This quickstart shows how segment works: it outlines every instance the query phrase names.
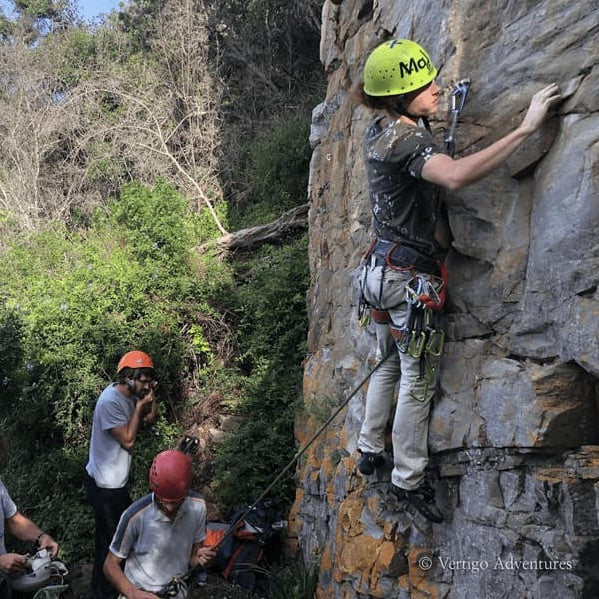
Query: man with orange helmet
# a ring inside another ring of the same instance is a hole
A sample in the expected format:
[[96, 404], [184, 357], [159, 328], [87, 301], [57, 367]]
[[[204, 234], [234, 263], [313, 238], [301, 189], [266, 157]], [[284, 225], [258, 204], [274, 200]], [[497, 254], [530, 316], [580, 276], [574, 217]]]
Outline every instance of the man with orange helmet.
[[154, 364], [150, 356], [141, 351], [130, 351], [123, 356], [117, 365], [117, 382], [108, 386], [99, 397], [94, 412], [87, 470], [87, 495], [95, 513], [95, 530], [94, 567], [92, 575], [92, 590], [94, 599], [114, 599], [116, 592], [103, 575], [103, 565], [111, 539], [122, 513], [131, 503], [127, 485], [131, 462], [131, 450], [135, 442], [142, 423], [150, 423], [155, 420], [157, 408], [154, 392], [155, 382]]
[[[202, 546], [206, 533], [206, 505], [199, 494], [189, 489], [192, 477], [191, 462], [189, 456], [178, 450], [168, 450], [160, 453], [155, 457], [150, 468], [149, 481], [152, 492], [133, 503], [123, 514], [117, 528], [104, 564], [104, 571], [107, 578], [126, 599], [155, 599], [159, 591], [197, 565], [206, 566], [215, 556], [215, 550]], [[187, 592], [186, 585], [182, 584], [174, 590], [176, 599], [185, 599]]]

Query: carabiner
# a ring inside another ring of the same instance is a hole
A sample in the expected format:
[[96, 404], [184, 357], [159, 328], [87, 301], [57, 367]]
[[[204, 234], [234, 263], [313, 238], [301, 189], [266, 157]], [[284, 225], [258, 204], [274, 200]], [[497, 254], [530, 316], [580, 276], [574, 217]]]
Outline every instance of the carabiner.
[[428, 336], [428, 341], [426, 345], [426, 352], [431, 355], [436, 357], [440, 357], [443, 353], [445, 337], [445, 332], [442, 330], [430, 330]]
[[416, 331], [412, 331], [410, 335], [409, 343], [407, 349], [406, 354], [414, 358], [420, 358], [424, 352], [427, 337], [424, 331], [417, 333]]

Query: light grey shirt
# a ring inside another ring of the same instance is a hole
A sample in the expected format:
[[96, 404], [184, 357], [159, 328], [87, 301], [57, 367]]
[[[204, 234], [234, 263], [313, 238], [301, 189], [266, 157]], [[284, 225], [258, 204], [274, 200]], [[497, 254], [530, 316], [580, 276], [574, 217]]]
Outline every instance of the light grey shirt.
[[17, 514], [17, 506], [9, 495], [8, 491], [2, 481], [0, 479], [0, 554], [4, 554], [7, 553], [5, 542], [5, 521]]
[[119, 392], [114, 383], [102, 391], [94, 411], [88, 463], [86, 467], [88, 473], [95, 480], [97, 487], [114, 489], [124, 487], [128, 480], [131, 462], [131, 455], [129, 451], [123, 448], [116, 438], [110, 433], [111, 429], [127, 424], [133, 414], [137, 398], [134, 396], [128, 397]]
[[122, 515], [109, 550], [120, 559], [126, 559], [124, 573], [128, 580], [138, 588], [153, 592], [161, 590], [174, 576], [185, 574], [190, 568], [189, 563], [193, 545], [204, 540], [206, 528], [206, 509], [205, 502], [198, 493], [190, 491], [173, 522], [163, 514], [155, 503], [153, 493], [146, 495], [132, 504]]

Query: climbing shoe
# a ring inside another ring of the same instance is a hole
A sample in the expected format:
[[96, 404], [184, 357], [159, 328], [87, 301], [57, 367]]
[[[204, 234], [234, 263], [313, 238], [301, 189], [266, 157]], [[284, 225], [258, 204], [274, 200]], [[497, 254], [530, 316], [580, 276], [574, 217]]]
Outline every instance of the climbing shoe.
[[361, 452], [362, 456], [358, 463], [358, 468], [361, 473], [365, 475], [370, 475], [374, 473], [375, 468], [382, 466], [384, 463], [384, 457], [380, 454], [369, 453], [365, 452]]
[[443, 522], [443, 517], [440, 511], [435, 504], [435, 497], [434, 490], [426, 483], [413, 490], [407, 490], [399, 487], [391, 483], [391, 493], [396, 496], [399, 500], [404, 500], [414, 506], [418, 512], [430, 521], [437, 523]]

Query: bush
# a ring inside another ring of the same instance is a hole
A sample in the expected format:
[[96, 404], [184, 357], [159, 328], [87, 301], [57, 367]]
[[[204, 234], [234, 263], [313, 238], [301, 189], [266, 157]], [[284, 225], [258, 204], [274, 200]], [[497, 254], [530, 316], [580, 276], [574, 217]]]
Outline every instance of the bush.
[[[216, 314], [216, 299], [231, 287], [230, 269], [216, 260], [200, 265], [191, 250], [206, 233], [184, 199], [172, 187], [160, 182], [152, 189], [135, 184], [126, 187], [106, 214], [97, 214], [92, 229], [75, 233], [58, 224], [39, 234], [16, 239], [5, 252], [0, 267], [0, 281], [6, 295], [0, 314], [0, 401], [1, 422], [10, 439], [11, 454], [5, 479], [16, 502], [60, 540], [65, 558], [90, 556], [91, 511], [83, 503], [82, 476], [87, 457], [92, 412], [99, 394], [114, 376], [119, 356], [133, 348], [144, 350], [155, 358], [162, 412], [151, 434], [141, 435], [135, 449], [132, 473], [136, 481], [131, 492], [135, 496], [147, 492], [147, 469], [156, 452], [172, 445], [179, 431], [177, 416], [186, 406], [182, 381], [195, 375], [196, 364], [211, 363], [211, 345], [201, 328], [207, 314]], [[26, 445], [22, 441], [27, 430]]]
[[245, 177], [239, 177], [249, 182], [248, 202], [237, 209], [235, 225], [243, 226], [260, 224], [274, 220], [284, 212], [307, 201], [306, 193], [311, 152], [308, 140], [310, 127], [309, 117], [286, 115], [276, 121], [261, 135], [246, 147], [242, 161], [245, 166]]
[[[193, 215], [184, 199], [164, 182], [151, 189], [137, 184], [128, 186], [105, 214], [96, 214], [91, 228], [75, 233], [58, 224], [38, 234], [13, 239], [0, 262], [0, 282], [6, 295], [0, 307], [0, 412], [2, 428], [8, 434], [11, 453], [5, 479], [11, 493], [23, 511], [58, 538], [65, 561], [90, 559], [93, 525], [91, 509], [85, 503], [83, 483], [93, 408], [100, 393], [113, 377], [119, 356], [135, 347], [154, 356], [158, 373], [161, 410], [157, 424], [136, 443], [132, 469], [134, 497], [147, 492], [147, 469], [155, 453], [172, 445], [181, 432], [178, 423], [188, 406], [183, 382], [205, 389], [219, 387], [237, 411], [249, 417], [239, 432], [228, 436], [217, 457], [216, 480], [224, 509], [232, 509], [258, 496], [294, 455], [294, 415], [301, 395], [302, 367], [307, 326], [305, 295], [309, 279], [306, 236], [283, 247], [266, 247], [237, 267], [238, 286], [234, 288], [231, 268], [213, 257], [196, 255], [192, 250], [198, 242], [216, 236], [203, 215]], [[225, 320], [225, 313], [237, 326], [238, 361], [228, 365], [216, 355], [227, 331], [214, 332], [214, 324]], [[284, 508], [294, 495], [292, 470], [272, 493]]]
[[[239, 319], [237, 328], [240, 351], [238, 366], [246, 375], [237, 410], [248, 418], [237, 434], [227, 437], [217, 453], [216, 474], [219, 496], [224, 506], [231, 510], [256, 498], [294, 456], [294, 419], [301, 395], [302, 372], [307, 326], [305, 296], [309, 278], [307, 255], [307, 236], [291, 244], [277, 248], [263, 248], [250, 262], [235, 296], [236, 303], [233, 307]], [[271, 494], [283, 506], [288, 506], [293, 496], [293, 468]]]
[[315, 594], [318, 582], [319, 568], [318, 560], [313, 560], [312, 563], [306, 563], [302, 554], [300, 554], [292, 560], [288, 558], [281, 561], [281, 563], [260, 569], [260, 573], [266, 577], [268, 584], [268, 597], [271, 599], [312, 599]]

